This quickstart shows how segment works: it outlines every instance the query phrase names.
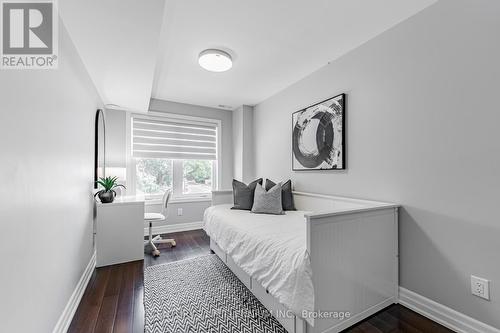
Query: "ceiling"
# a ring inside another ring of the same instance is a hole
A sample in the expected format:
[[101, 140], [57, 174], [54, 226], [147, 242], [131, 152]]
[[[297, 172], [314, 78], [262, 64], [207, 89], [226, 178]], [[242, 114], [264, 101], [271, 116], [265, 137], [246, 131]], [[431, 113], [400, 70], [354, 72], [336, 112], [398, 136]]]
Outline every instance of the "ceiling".
[[138, 111], [147, 111], [150, 102], [157, 58], [160, 32], [163, 20], [164, 6], [164, 0], [64, 0], [58, 2], [60, 16], [86, 68], [104, 103], [109, 105], [113, 104], [120, 108]]
[[[255, 105], [430, 5], [437, 0], [272, 0], [235, 1], [231, 0], [153, 0], [145, 1], [129, 0], [60, 0], [61, 16], [105, 104], [116, 104], [120, 108], [146, 112], [151, 98], [222, 108], [233, 109], [243, 104]], [[198, 54], [206, 48], [219, 48], [231, 54], [234, 60], [233, 69], [222, 73], [212, 73], [201, 68], [197, 62]]]

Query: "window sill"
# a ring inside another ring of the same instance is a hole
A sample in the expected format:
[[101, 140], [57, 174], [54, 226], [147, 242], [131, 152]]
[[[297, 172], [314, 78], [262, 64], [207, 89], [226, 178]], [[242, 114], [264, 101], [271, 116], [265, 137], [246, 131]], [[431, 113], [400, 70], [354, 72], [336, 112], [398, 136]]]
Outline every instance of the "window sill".
[[[209, 202], [213, 199], [210, 197], [190, 197], [186, 198], [174, 198], [170, 199], [169, 203], [175, 204], [182, 203], [204, 202]], [[146, 206], [153, 205], [158, 205], [162, 203], [162, 200], [158, 198], [159, 199], [147, 199], [145, 200], [145, 204]]]

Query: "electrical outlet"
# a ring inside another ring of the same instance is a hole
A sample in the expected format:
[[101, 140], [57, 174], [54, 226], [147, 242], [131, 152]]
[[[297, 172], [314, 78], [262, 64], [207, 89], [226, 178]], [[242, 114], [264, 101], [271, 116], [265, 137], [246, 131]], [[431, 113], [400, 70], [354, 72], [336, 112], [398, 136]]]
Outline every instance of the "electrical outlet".
[[183, 209], [182, 208], [178, 208], [177, 210], [177, 214], [178, 216], [182, 216], [183, 214]]
[[487, 300], [490, 300], [489, 291], [489, 280], [471, 275], [471, 291], [473, 295], [483, 298]]

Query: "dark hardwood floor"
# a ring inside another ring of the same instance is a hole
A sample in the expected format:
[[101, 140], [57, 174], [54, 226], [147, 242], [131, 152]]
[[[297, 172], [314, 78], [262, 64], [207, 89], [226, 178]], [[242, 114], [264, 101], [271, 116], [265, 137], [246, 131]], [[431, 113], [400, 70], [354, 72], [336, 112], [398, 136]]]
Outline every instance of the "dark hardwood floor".
[[[144, 332], [143, 285], [143, 268], [150, 266], [190, 258], [210, 253], [208, 236], [201, 230], [168, 234], [168, 238], [175, 238], [177, 243], [176, 248], [171, 248], [167, 245], [161, 247], [161, 257], [155, 258], [146, 254], [144, 261], [139, 261], [100, 268], [96, 269], [89, 283], [68, 331], [72, 333], [93, 332], [99, 333], [114, 332]], [[440, 325], [400, 305], [392, 305], [355, 326], [344, 331], [351, 333], [394, 333], [398, 332], [419, 333], [438, 333], [453, 332]]]

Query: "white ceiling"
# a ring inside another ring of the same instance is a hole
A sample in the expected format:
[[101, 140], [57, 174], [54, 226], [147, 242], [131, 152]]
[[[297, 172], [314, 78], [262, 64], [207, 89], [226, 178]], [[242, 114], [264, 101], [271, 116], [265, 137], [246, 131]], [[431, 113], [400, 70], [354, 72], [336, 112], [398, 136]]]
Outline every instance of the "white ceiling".
[[[271, 0], [236, 1], [232, 0], [167, 0], [165, 23], [162, 30], [160, 55], [153, 88], [153, 98], [216, 107], [222, 104], [233, 108], [243, 104], [255, 105], [365, 42], [435, 2], [436, 0]], [[201, 68], [197, 63], [197, 55], [206, 48], [219, 48], [230, 51], [234, 58], [234, 66], [230, 71], [222, 73], [211, 73]]]
[[105, 104], [116, 104], [119, 108], [140, 111], [146, 111], [149, 105], [154, 77], [164, 10], [164, 0], [63, 0], [58, 2], [60, 15], [65, 26], [79, 53], [86, 68]]
[[[258, 0], [245, 1], [224, 0], [59, 0], [60, 15], [104, 103], [117, 105], [120, 109], [147, 111], [151, 98], [215, 107], [226, 104], [230, 110], [243, 104], [255, 105], [372, 38], [435, 2], [436, 0]], [[198, 53], [208, 48], [220, 48], [230, 53], [234, 60], [233, 68], [227, 72], [213, 73], [202, 69], [197, 62]]]

